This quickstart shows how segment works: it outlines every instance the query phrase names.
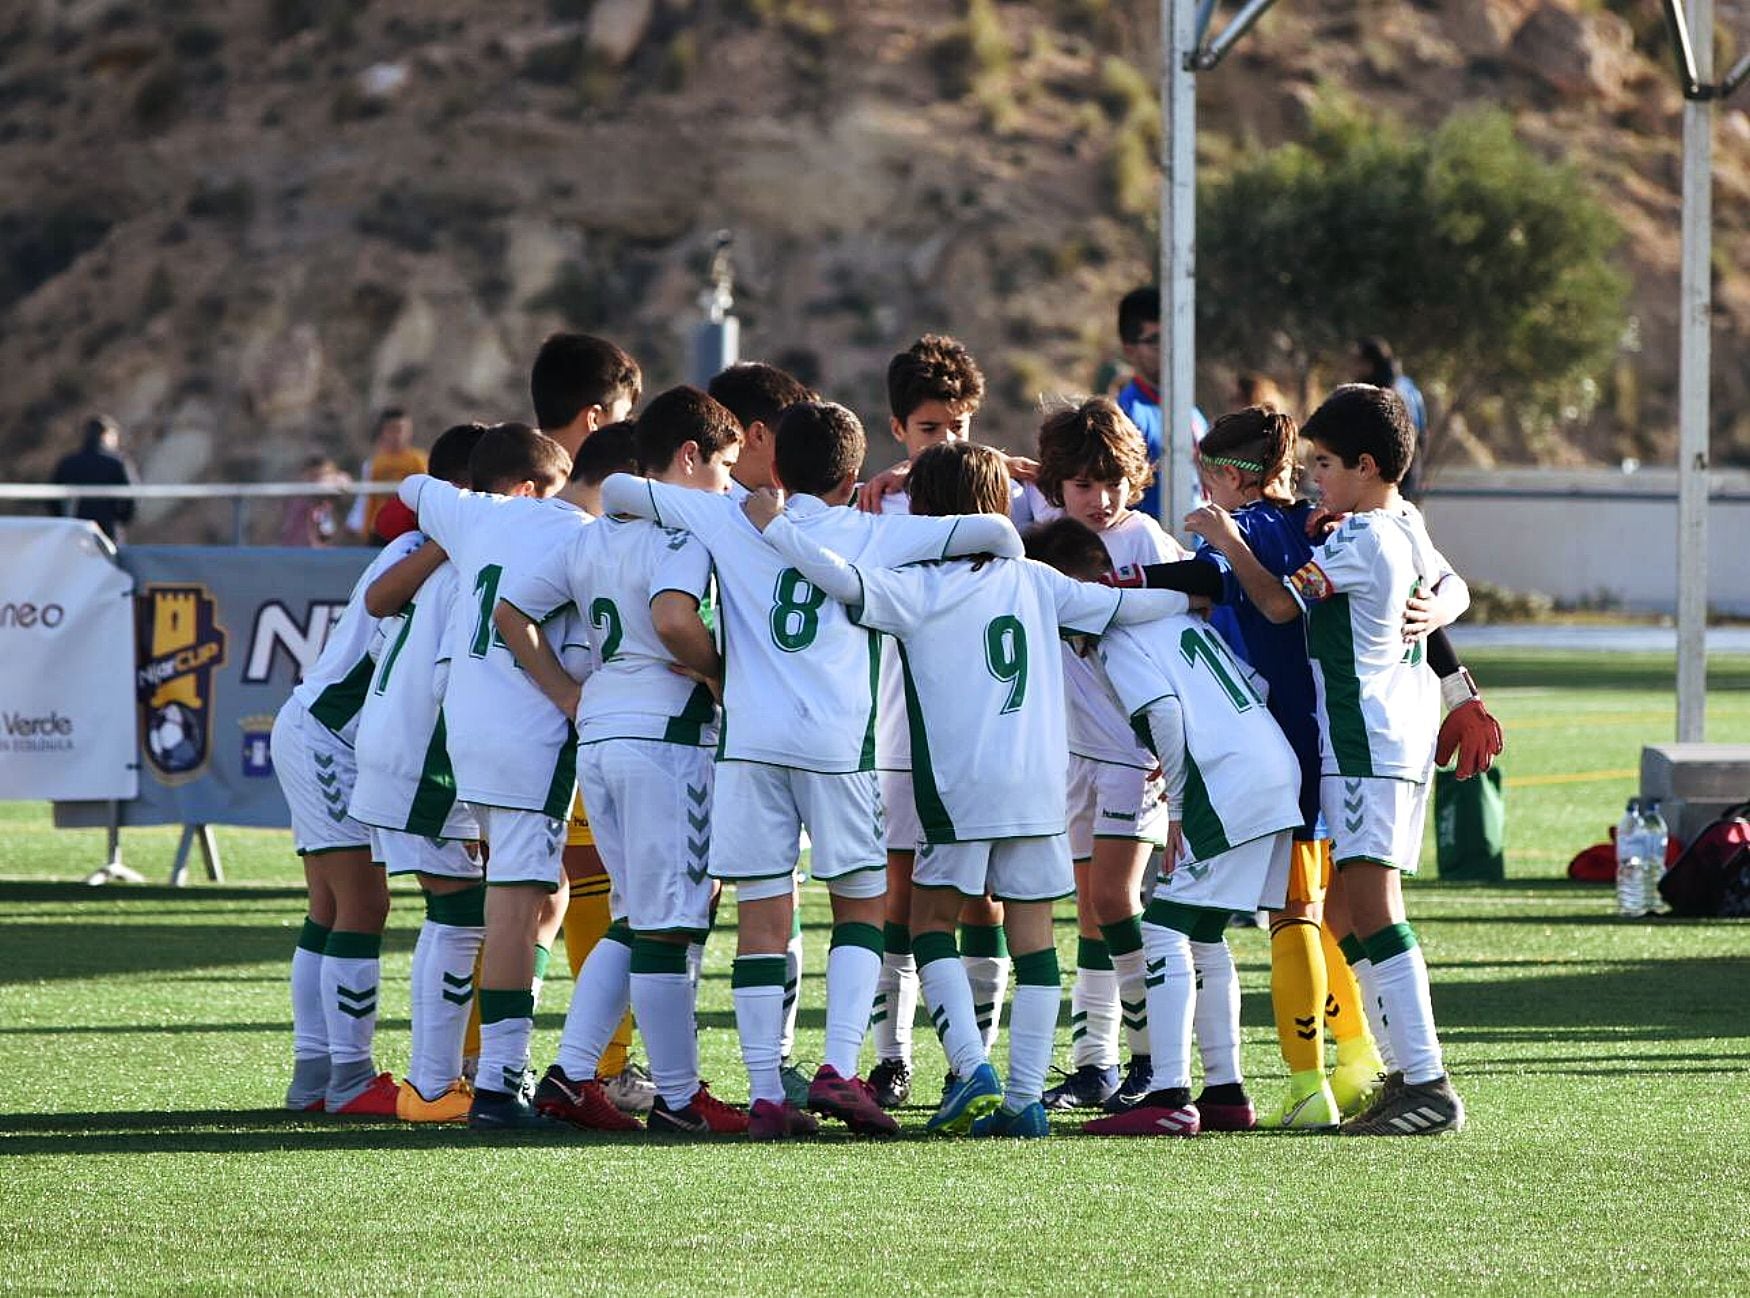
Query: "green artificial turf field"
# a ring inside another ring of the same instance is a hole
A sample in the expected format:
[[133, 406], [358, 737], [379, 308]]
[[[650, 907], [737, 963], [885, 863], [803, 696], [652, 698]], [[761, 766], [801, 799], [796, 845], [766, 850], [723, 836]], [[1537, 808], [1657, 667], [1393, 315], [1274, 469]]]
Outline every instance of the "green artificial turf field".
[[[1464, 1134], [1422, 1142], [1251, 1135], [1162, 1142], [1089, 1140], [1061, 1120], [1053, 1140], [1028, 1144], [925, 1140], [922, 1106], [904, 1113], [908, 1138], [879, 1146], [837, 1138], [787, 1147], [671, 1143], [642, 1137], [482, 1142], [463, 1130], [315, 1120], [276, 1111], [290, 1057], [285, 970], [302, 910], [286, 834], [221, 831], [227, 886], [85, 888], [74, 882], [101, 861], [101, 835], [52, 831], [44, 806], [0, 804], [0, 1063], [8, 1083], [0, 1109], [0, 1292], [496, 1293], [739, 1292], [1379, 1293], [1745, 1292], [1750, 1275], [1750, 925], [1612, 919], [1608, 891], [1560, 881], [1568, 856], [1601, 837], [1633, 787], [1640, 744], [1671, 735], [1670, 661], [1650, 657], [1469, 654], [1507, 734], [1510, 882], [1494, 889], [1417, 883], [1410, 904], [1433, 969], [1437, 1017], [1472, 1124]], [[745, 1096], [728, 989], [733, 906], [709, 951], [700, 1014], [706, 1070], [727, 1098]], [[1267, 938], [1256, 930], [1233, 933], [1245, 985], [1246, 1063], [1259, 1099], [1274, 1097], [1280, 1073], [1267, 1001]], [[399, 1071], [407, 1051], [406, 974], [420, 910], [415, 894], [398, 892], [385, 952], [379, 1063]], [[1711, 738], [1750, 737], [1750, 658], [1716, 661], [1708, 704]], [[800, 1055], [819, 1049], [826, 905], [811, 889]], [[536, 1025], [535, 1061], [549, 1063], [571, 986], [559, 959]], [[127, 858], [155, 880], [168, 871], [174, 831], [130, 831]], [[917, 1030], [920, 1103], [941, 1059], [926, 1025]], [[1058, 930], [1067, 978], [1074, 937], [1066, 906]]]

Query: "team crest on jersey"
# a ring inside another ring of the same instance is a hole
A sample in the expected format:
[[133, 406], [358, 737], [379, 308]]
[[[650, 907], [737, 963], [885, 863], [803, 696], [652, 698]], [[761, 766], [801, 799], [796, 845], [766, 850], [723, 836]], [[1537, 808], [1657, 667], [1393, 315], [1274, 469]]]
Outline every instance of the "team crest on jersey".
[[1305, 604], [1317, 603], [1327, 599], [1335, 592], [1330, 580], [1316, 562], [1309, 561], [1289, 577], [1289, 584]]
[[136, 634], [139, 667], [135, 678], [145, 756], [152, 769], [165, 780], [179, 784], [194, 777], [210, 761], [215, 672], [224, 663], [229, 635], [217, 621], [217, 601], [204, 584], [148, 585], [136, 599]]

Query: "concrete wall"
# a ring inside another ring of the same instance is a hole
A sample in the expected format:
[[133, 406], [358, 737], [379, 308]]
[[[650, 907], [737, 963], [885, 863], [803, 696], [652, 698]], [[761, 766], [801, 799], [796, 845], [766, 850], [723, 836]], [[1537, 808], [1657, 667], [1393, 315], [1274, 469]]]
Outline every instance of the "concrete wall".
[[[1442, 470], [1423, 504], [1435, 542], [1465, 577], [1484, 580], [1517, 591], [1537, 591], [1566, 602], [1607, 592], [1630, 610], [1672, 612], [1676, 604], [1677, 475], [1675, 469], [1644, 469], [1631, 473], [1608, 470]], [[1709, 604], [1732, 615], [1750, 615], [1750, 471], [1716, 471], [1711, 478], [1709, 525]]]

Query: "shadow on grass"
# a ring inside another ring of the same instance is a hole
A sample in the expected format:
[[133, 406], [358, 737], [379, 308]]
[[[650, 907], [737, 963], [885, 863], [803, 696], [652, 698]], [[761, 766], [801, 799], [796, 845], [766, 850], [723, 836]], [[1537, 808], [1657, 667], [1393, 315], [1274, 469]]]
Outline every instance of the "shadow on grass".
[[[209, 923], [164, 922], [160, 917], [142, 916], [138, 924], [116, 923], [95, 927], [87, 922], [61, 921], [10, 925], [0, 950], [0, 984], [116, 977], [212, 967], [284, 963], [288, 968], [299, 930], [289, 914], [287, 923], [225, 923], [226, 915], [219, 914]], [[383, 950], [390, 953], [411, 951], [416, 936], [412, 930], [391, 928], [384, 935]]]
[[[1466, 652], [1465, 660], [1486, 688], [1537, 687], [1561, 689], [1675, 691], [1675, 656], [1664, 654], [1612, 654], [1474, 649]], [[1708, 666], [1708, 690], [1750, 690], [1750, 658], [1736, 655], [1713, 657]]]

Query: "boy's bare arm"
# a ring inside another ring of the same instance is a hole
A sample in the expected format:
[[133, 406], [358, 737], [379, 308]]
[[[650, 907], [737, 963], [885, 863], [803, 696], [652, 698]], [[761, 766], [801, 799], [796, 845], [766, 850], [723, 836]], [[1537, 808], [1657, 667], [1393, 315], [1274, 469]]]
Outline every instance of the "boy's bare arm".
[[493, 611], [493, 623], [512, 654], [534, 682], [567, 719], [575, 717], [581, 686], [565, 670], [533, 619], [501, 599]]
[[700, 619], [698, 602], [689, 594], [674, 589], [658, 592], [651, 603], [652, 620], [658, 637], [677, 663], [699, 678], [709, 681], [721, 680], [722, 663], [709, 631]]
[[381, 618], [396, 615], [411, 600], [425, 580], [444, 563], [448, 556], [436, 542], [427, 540], [418, 548], [380, 574], [365, 591], [364, 606], [371, 616]]

